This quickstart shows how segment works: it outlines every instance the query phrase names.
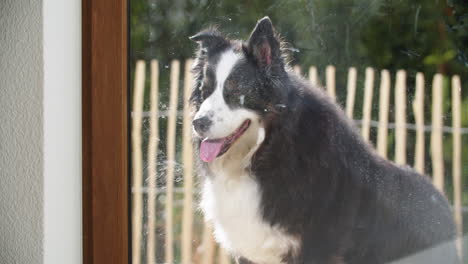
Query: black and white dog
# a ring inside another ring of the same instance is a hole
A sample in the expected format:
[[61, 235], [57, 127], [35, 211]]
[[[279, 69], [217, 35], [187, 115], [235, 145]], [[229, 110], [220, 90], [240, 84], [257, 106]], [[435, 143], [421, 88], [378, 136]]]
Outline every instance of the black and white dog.
[[213, 222], [216, 240], [241, 263], [271, 264], [278, 263], [387, 263], [411, 256], [407, 263], [458, 263], [454, 244], [455, 230], [450, 207], [445, 197], [435, 189], [428, 178], [381, 158], [361, 137], [339, 107], [322, 92], [291, 71], [285, 61], [281, 43], [269, 18], [265, 17], [258, 22], [247, 42], [229, 40], [214, 29], [207, 29], [190, 38], [200, 44], [194, 65], [195, 83], [191, 99], [196, 112], [193, 119], [194, 143], [199, 153], [199, 171], [203, 178], [201, 207], [207, 221]]

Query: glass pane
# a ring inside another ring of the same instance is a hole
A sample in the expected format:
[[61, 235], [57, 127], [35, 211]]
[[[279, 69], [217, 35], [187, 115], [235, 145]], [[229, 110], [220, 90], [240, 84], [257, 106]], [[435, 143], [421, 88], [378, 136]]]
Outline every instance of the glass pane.
[[[405, 248], [427, 247], [420, 239], [435, 239], [427, 229], [447, 206], [435, 212], [435, 219], [430, 220], [432, 207], [423, 212], [428, 200], [425, 194], [434, 194], [443, 204], [444, 200], [435, 190], [443, 191], [450, 205], [456, 230], [458, 251], [461, 256], [468, 246], [461, 239], [467, 228], [468, 136], [468, 54], [467, 7], [462, 0], [433, 1], [339, 0], [218, 1], [206, 0], [129, 0], [130, 46], [129, 61], [131, 85], [131, 225], [132, 263], [234, 263], [237, 256], [259, 263], [291, 262], [299, 256], [324, 263], [333, 259], [340, 263], [364, 263], [367, 256], [372, 264], [380, 260], [393, 260], [385, 254], [402, 257], [392, 246], [406, 243], [399, 224], [409, 225], [410, 243]], [[226, 172], [231, 164], [240, 164], [248, 154], [247, 165], [233, 175], [248, 175], [244, 188], [232, 187], [219, 192], [213, 201], [219, 205], [214, 221], [205, 221], [204, 211], [199, 207], [206, 178], [217, 177], [213, 163], [233, 153], [233, 146], [241, 143], [245, 133], [255, 133], [260, 145], [249, 145], [252, 152], [224, 162], [217, 172]], [[221, 139], [203, 135], [203, 127], [192, 128], [193, 115], [202, 120], [200, 107], [211, 95], [207, 70], [214, 75], [213, 92], [222, 80], [220, 105], [212, 114], [232, 132]], [[287, 91], [297, 97], [295, 110], [313, 102], [328, 102], [315, 106], [331, 118], [328, 123], [312, 114], [300, 125], [294, 126], [292, 121], [278, 124], [270, 120], [290, 113], [290, 119], [299, 118], [303, 112], [292, 111], [290, 97], [278, 97], [287, 89], [306, 89], [306, 93]], [[242, 40], [244, 47], [217, 39], [191, 41], [189, 37], [214, 25], [222, 32], [223, 39]], [[242, 59], [232, 58], [239, 67], [226, 66], [229, 74], [223, 79], [217, 65], [225, 62], [223, 52], [231, 48]], [[271, 149], [281, 153], [264, 154], [274, 130], [285, 127], [283, 147], [274, 144]], [[257, 21], [268, 15], [281, 38], [268, 34], [268, 28], [253, 32]], [[267, 188], [257, 172], [261, 169], [285, 176]], [[427, 175], [435, 188], [405, 182], [408, 177], [420, 177], [409, 170]], [[237, 201], [233, 189], [252, 199], [242, 205], [242, 210], [234, 208]], [[235, 120], [242, 117], [242, 109], [260, 119], [238, 125]], [[195, 57], [202, 53], [206, 52], [202, 71], [192, 71]], [[193, 89], [206, 93], [195, 105], [188, 103]], [[389, 243], [377, 250], [370, 241], [380, 236]], [[401, 186], [389, 180], [395, 174], [404, 175]], [[422, 200], [420, 204], [400, 198], [412, 195]], [[315, 130], [307, 127], [313, 118], [320, 124]], [[395, 163], [372, 163], [379, 156]], [[202, 74], [202, 87], [194, 82], [195, 74]], [[273, 86], [273, 79], [282, 90], [261, 90]], [[329, 242], [333, 236], [344, 245]], [[323, 184], [324, 188], [315, 192], [316, 184]], [[239, 97], [231, 103], [230, 92]], [[320, 234], [321, 239], [313, 238], [309, 234]], [[364, 249], [354, 245], [369, 243]], [[201, 175], [202, 171], [211, 172], [211, 176]], [[230, 84], [238, 93], [227, 90]], [[334, 125], [324, 132], [325, 124]], [[291, 141], [299, 147], [291, 150]], [[283, 59], [276, 51], [289, 56]], [[281, 40], [282, 50], [275, 46]], [[422, 233], [411, 238], [411, 232]], [[293, 188], [293, 181], [302, 182]], [[350, 209], [335, 209], [345, 205]], [[395, 237], [389, 237], [395, 227]], [[317, 176], [314, 171], [327, 173]], [[448, 223], [441, 230], [449, 230]], [[287, 174], [282, 169], [291, 167]], [[321, 98], [320, 93], [332, 99]], [[383, 203], [388, 197], [390, 205]], [[370, 147], [362, 147], [366, 141]]]

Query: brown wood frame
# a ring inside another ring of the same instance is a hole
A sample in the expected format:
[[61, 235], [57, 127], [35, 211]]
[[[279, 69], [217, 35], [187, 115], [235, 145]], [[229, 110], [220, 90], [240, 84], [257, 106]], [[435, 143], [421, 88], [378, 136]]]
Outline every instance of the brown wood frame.
[[85, 264], [109, 263], [118, 264], [129, 263], [129, 249], [128, 158], [127, 65], [127, 0], [82, 0], [82, 93], [83, 175], [83, 259]]

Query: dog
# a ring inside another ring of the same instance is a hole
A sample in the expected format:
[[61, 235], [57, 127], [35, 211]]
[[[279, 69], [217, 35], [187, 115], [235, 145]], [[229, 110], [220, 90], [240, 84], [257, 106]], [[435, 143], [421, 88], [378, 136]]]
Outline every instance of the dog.
[[198, 153], [198, 171], [203, 180], [200, 206], [207, 221], [213, 224], [215, 239], [240, 263], [270, 264], [281, 263], [325, 263], [336, 264], [405, 262], [410, 263], [458, 263], [454, 240], [455, 230], [451, 209], [445, 196], [435, 189], [428, 178], [406, 167], [401, 167], [377, 155], [374, 149], [362, 139], [354, 125], [337, 105], [319, 89], [314, 87], [291, 70], [285, 57], [285, 48], [270, 19], [266, 17], [258, 21], [247, 41], [231, 40], [225, 37], [215, 28], [208, 28], [190, 38], [199, 44], [193, 67], [194, 85], [190, 99], [194, 112], [192, 124], [194, 146]]

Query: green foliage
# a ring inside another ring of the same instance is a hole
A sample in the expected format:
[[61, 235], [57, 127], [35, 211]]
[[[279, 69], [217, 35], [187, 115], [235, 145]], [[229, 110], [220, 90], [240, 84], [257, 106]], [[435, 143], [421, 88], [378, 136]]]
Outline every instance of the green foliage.
[[[388, 69], [393, 72], [399, 69], [409, 69], [409, 83], [413, 83], [416, 71], [424, 72], [427, 77], [439, 72], [449, 75], [460, 74], [463, 81], [468, 79], [468, 54], [466, 45], [468, 38], [466, 7], [461, 0], [444, 1], [424, 0], [403, 1], [399, 0], [276, 0], [272, 1], [196, 0], [131, 0], [131, 42], [130, 65], [134, 65], [136, 59], [150, 59], [157, 58], [163, 66], [168, 66], [171, 59], [185, 59], [193, 56], [196, 44], [189, 41], [188, 37], [211, 25], [216, 25], [231, 38], [247, 38], [257, 19], [267, 15], [271, 17], [282, 37], [290, 43], [293, 64], [301, 64], [304, 68], [313, 65], [317, 66], [323, 79], [325, 65], [334, 64], [337, 69], [337, 86], [338, 102], [344, 102], [347, 67], [356, 66], [361, 73], [365, 67], [370, 66], [380, 69]], [[408, 92], [414, 92], [411, 86]]]
[[450, 61], [454, 58], [456, 54], [454, 50], [449, 50], [443, 53], [428, 55], [428, 56], [424, 58], [424, 64], [429, 65], [437, 65], [444, 64]]

